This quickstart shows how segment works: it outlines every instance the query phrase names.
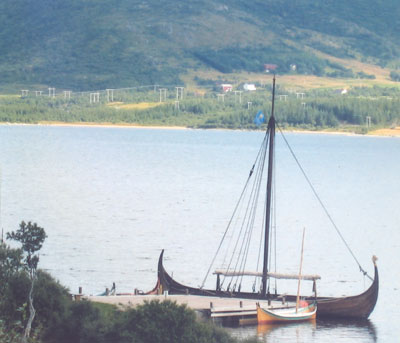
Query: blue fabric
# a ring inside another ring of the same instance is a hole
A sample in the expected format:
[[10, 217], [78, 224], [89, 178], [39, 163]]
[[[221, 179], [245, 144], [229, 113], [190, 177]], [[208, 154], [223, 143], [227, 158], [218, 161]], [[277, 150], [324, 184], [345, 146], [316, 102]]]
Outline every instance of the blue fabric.
[[259, 110], [256, 115], [254, 119], [254, 123], [258, 126], [259, 126], [264, 122], [265, 118], [265, 117], [262, 111], [260, 110]]

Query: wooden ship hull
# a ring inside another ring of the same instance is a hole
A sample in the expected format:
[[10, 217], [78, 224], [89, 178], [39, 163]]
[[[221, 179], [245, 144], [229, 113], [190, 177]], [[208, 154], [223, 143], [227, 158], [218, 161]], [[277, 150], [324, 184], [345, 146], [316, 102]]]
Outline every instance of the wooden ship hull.
[[[309, 297], [304, 299], [311, 302], [316, 301], [318, 308], [317, 318], [343, 318], [364, 319], [368, 318], [375, 306], [377, 301], [379, 289], [379, 279], [377, 265], [374, 263], [375, 267], [374, 278], [372, 283], [366, 291], [358, 295], [353, 296], [339, 297]], [[241, 292], [230, 292], [219, 290], [203, 289], [186, 286], [174, 280], [165, 269], [163, 265], [163, 259], [164, 249], [160, 255], [158, 263], [158, 279], [156, 288], [152, 291], [160, 293], [166, 291], [170, 294], [180, 294], [206, 296], [225, 297], [244, 299], [264, 300], [268, 299], [273, 300], [279, 300], [283, 297], [278, 294], [268, 294], [263, 297], [261, 293]], [[284, 295], [287, 301], [296, 301], [296, 295]]]

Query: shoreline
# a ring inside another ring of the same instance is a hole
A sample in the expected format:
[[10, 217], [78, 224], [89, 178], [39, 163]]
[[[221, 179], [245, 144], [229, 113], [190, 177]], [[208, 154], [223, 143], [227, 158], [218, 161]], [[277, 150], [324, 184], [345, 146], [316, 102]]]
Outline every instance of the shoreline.
[[[45, 122], [33, 123], [20, 123], [0, 122], [0, 126], [44, 126], [67, 127], [86, 127], [109, 128], [155, 129], [168, 130], [244, 130], [242, 129], [212, 128], [213, 129], [196, 128], [192, 128], [184, 126], [173, 126], [151, 125], [142, 125], [126, 123], [121, 123], [117, 124], [111, 123], [105, 123], [87, 122], [83, 123], [79, 122], [73, 122], [69, 123], [65, 122], [51, 122], [43, 121]], [[363, 134], [354, 132], [346, 131], [316, 130], [292, 128], [282, 130], [286, 132], [306, 134], [341, 135], [350, 136], [359, 136], [382, 137], [393, 137], [397, 138], [400, 137], [400, 127], [393, 128], [379, 129]], [[254, 130], [246, 130], [249, 131], [256, 131]]]
[[192, 128], [181, 126], [163, 126], [159, 125], [149, 126], [135, 124], [123, 123], [118, 124], [108, 123], [102, 123], [88, 122], [84, 123], [78, 122], [73, 122], [69, 123], [65, 122], [49, 122], [27, 123], [20, 123], [0, 122], [0, 126], [44, 126], [67, 127], [86, 127], [109, 128], [123, 128], [146, 129], [159, 129], [182, 130], [188, 130]]

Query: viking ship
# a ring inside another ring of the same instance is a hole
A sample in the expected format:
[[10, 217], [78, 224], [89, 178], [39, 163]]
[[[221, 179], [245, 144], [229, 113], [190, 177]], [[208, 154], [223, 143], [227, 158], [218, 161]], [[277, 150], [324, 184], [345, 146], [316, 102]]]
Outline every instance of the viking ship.
[[[287, 301], [295, 302], [297, 297], [293, 295], [280, 294], [276, 292], [270, 292], [270, 279], [297, 279], [298, 275], [279, 274], [270, 270], [270, 253], [273, 212], [272, 214], [275, 134], [277, 123], [274, 115], [275, 93], [275, 75], [272, 86], [272, 104], [271, 113], [262, 146], [252, 167], [245, 185], [245, 189], [249, 186], [249, 181], [252, 177], [258, 180], [264, 179], [266, 191], [265, 202], [263, 213], [263, 238], [258, 240], [263, 243], [262, 271], [247, 271], [243, 269], [247, 262], [243, 259], [249, 255], [249, 247], [248, 242], [254, 223], [255, 217], [250, 206], [246, 207], [246, 216], [248, 223], [245, 229], [243, 229], [244, 235], [243, 244], [240, 249], [242, 260], [234, 262], [230, 261], [227, 268], [214, 271], [217, 278], [215, 289], [208, 289], [204, 288], [205, 281], [209, 273], [221, 246], [218, 248], [202, 285], [197, 288], [184, 285], [173, 279], [164, 268], [163, 261], [164, 249], [161, 253], [158, 262], [158, 279], [156, 287], [150, 293], [162, 292], [167, 291], [171, 294], [185, 294], [205, 296], [226, 297], [261, 300], [279, 300], [283, 298]], [[352, 296], [331, 297], [317, 296], [305, 296], [301, 298], [311, 303], [315, 301], [318, 307], [317, 317], [334, 318], [368, 318], [374, 308], [377, 301], [379, 288], [379, 278], [376, 262], [377, 258], [373, 255], [374, 273], [373, 278], [363, 269], [356, 258], [323, 204], [296, 157], [293, 155], [314, 194], [337, 232], [365, 276], [369, 277], [372, 282], [368, 289], [360, 294]], [[244, 276], [251, 276], [257, 279], [260, 285], [259, 291], [253, 286], [252, 292], [241, 290], [241, 281]], [[260, 180], [257, 185], [248, 192], [255, 197], [259, 196]], [[238, 203], [221, 241], [227, 238], [228, 229], [239, 207]], [[318, 275], [301, 275], [302, 279], [312, 280], [314, 284], [319, 277]], [[229, 281], [229, 285], [224, 285], [226, 278], [236, 278], [237, 282]], [[243, 191], [238, 202], [240, 202], [245, 191]], [[253, 198], [249, 203], [255, 204], [256, 202]], [[266, 180], [263, 176], [267, 170]], [[292, 149], [288, 147], [292, 154]], [[284, 141], [288, 143], [285, 137]]]

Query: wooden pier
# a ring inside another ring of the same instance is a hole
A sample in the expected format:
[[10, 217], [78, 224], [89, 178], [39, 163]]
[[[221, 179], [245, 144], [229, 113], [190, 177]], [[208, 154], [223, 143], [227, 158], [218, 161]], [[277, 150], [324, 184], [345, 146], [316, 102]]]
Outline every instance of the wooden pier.
[[245, 299], [212, 297], [189, 295], [170, 295], [166, 293], [163, 295], [121, 295], [99, 296], [83, 296], [80, 298], [95, 302], [111, 304], [115, 305], [122, 309], [133, 308], [144, 303], [146, 301], [158, 300], [163, 301], [167, 300], [175, 302], [179, 305], [185, 304], [189, 308], [196, 311], [199, 316], [203, 318], [211, 318], [212, 320], [221, 322], [224, 324], [236, 325], [257, 324], [257, 318], [256, 303], [259, 302], [261, 307], [266, 308], [273, 308], [287, 306], [290, 304], [274, 301], [269, 306], [267, 301], [260, 301]]

